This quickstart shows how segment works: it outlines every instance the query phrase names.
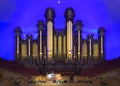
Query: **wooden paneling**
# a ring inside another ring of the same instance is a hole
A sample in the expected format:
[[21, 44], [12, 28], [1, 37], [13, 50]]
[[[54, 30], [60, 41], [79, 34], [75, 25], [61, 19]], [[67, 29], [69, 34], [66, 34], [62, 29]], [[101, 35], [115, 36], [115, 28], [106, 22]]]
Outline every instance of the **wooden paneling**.
[[82, 45], [82, 55], [83, 57], [87, 57], [87, 42], [85, 40]]
[[33, 58], [36, 58], [38, 55], [37, 43], [35, 42], [33, 42]]
[[99, 45], [98, 44], [94, 44], [93, 47], [93, 55], [94, 57], [98, 57], [99, 53], [98, 54], [99, 50]]
[[22, 46], [21, 52], [22, 56], [22, 58], [28, 57], [27, 56], [27, 48], [26, 44], [23, 43], [21, 46]]

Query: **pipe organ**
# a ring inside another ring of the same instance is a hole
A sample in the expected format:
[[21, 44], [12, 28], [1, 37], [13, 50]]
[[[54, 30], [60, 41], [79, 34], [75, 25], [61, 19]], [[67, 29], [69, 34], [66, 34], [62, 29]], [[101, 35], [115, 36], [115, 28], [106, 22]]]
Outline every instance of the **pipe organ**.
[[[105, 60], [105, 46], [104, 44], [105, 38], [104, 34], [105, 30], [103, 27], [100, 27], [98, 31], [98, 38], [96, 39], [94, 39], [94, 35], [93, 34], [89, 34], [88, 33], [87, 38], [83, 38], [82, 35], [82, 29], [83, 25], [81, 20], [77, 20], [74, 28], [74, 20], [75, 14], [73, 9], [71, 8], [67, 8], [65, 11], [64, 17], [66, 18], [66, 24], [65, 28], [55, 29], [54, 24], [55, 12], [53, 8], [47, 8], [45, 12], [46, 24], [45, 26], [44, 21], [40, 20], [39, 20], [37, 25], [38, 31], [38, 37], [35, 39], [32, 38], [32, 34], [28, 34], [26, 35], [26, 39], [22, 39], [21, 36], [22, 32], [20, 28], [18, 26], [15, 30], [16, 35], [15, 36], [15, 60], [21, 62], [32, 62], [33, 64], [46, 65], [45, 71], [46, 70], [51, 68], [51, 70], [55, 69], [55, 66], [53, 66], [53, 64], [56, 65], [59, 64], [59, 66], [65, 64], [72, 65], [72, 67], [74, 67], [74, 65], [76, 65], [75, 68], [72, 68], [70, 69], [77, 69], [82, 68], [82, 64], [87, 65], [87, 63], [92, 64], [97, 63], [95, 62], [100, 62]], [[63, 69], [61, 69], [62, 67], [60, 67], [60, 71], [61, 70], [67, 69], [63, 66]], [[56, 66], [58, 69], [59, 67]]]

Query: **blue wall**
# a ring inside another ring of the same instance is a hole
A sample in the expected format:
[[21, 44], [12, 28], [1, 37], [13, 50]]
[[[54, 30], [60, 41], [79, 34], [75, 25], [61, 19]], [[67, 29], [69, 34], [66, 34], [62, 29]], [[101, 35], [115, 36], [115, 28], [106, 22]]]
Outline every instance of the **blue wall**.
[[55, 27], [58, 28], [63, 28], [65, 27], [65, 23], [64, 12], [67, 7], [73, 7], [75, 11], [76, 17], [75, 16], [75, 21], [78, 19], [82, 20], [84, 25], [83, 30], [83, 34], [86, 39], [86, 34], [91, 33], [97, 34], [97, 31], [100, 26], [104, 26], [106, 29], [106, 58], [109, 60], [117, 57], [120, 56], [120, 38], [119, 40], [120, 34], [120, 10], [119, 12], [120, 6], [119, 7], [120, 1], [118, 0], [112, 1], [114, 0], [60, 0], [60, 4], [58, 1], [59, 0], [0, 0], [0, 44], [0, 56], [4, 58], [9, 60], [13, 60], [14, 58], [14, 29], [16, 26], [20, 26], [22, 28], [23, 32], [23, 38], [26, 33], [32, 33], [36, 38], [37, 31], [36, 24], [39, 19], [41, 19], [45, 20], [44, 16], [45, 10], [48, 7], [53, 7], [55, 10], [56, 15], [55, 22]]

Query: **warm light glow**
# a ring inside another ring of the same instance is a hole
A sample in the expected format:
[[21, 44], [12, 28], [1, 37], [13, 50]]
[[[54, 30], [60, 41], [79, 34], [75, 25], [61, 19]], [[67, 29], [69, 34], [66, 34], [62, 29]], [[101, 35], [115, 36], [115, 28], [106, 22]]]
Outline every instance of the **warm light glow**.
[[80, 52], [77, 53], [80, 54]]
[[49, 51], [48, 54], [51, 55], [52, 53], [53, 52]]
[[56, 82], [63, 79], [61, 75], [62, 74], [49, 73], [51, 74], [47, 74], [46, 79], [47, 77], [47, 83], [53, 83], [53, 80], [57, 81]]
[[[52, 52], [50, 50], [48, 53], [48, 57], [53, 57], [52, 56]], [[50, 59], [52, 58], [48, 58]]]
[[40, 55], [42, 55], [42, 52], [40, 52]]
[[17, 49], [17, 54], [19, 54], [19, 51]]
[[72, 53], [70, 50], [68, 54], [71, 55]]

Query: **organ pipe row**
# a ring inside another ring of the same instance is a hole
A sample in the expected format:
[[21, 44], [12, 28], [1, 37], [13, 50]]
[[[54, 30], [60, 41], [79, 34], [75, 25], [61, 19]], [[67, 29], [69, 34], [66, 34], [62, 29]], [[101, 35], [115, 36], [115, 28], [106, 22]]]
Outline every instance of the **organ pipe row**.
[[[45, 26], [44, 21], [40, 20], [37, 25], [38, 29], [38, 35], [37, 39], [33, 39], [31, 34], [27, 34], [25, 40], [23, 40], [21, 36], [22, 32], [20, 28], [18, 26], [15, 30], [16, 35], [15, 42], [16, 45], [15, 50], [15, 57], [16, 61], [34, 61], [38, 63], [49, 62], [63, 61], [66, 62], [74, 62], [89, 61], [100, 60], [104, 60], [105, 58], [104, 35], [104, 31], [105, 33], [104, 27], [100, 27], [98, 31], [98, 39], [94, 39], [94, 35], [92, 34], [88, 34], [87, 39], [84, 39], [82, 36], [82, 28], [83, 26], [82, 21], [78, 20], [76, 22], [76, 27], [74, 28], [74, 20], [75, 14], [73, 9], [71, 8], [67, 8], [65, 11], [66, 24], [66, 28], [64, 30], [62, 29], [61, 31], [57, 30], [54, 29], [54, 23], [55, 13], [53, 9], [54, 8], [48, 8], [45, 13], [46, 23], [46, 24]], [[36, 49], [37, 55], [32, 55], [35, 53], [32, 51]], [[36, 44], [37, 47], [34, 49], [33, 44]], [[27, 53], [23, 55], [24, 52], [22, 50], [26, 51]], [[76, 30], [76, 34], [75, 34], [74, 30], [75, 28]], [[22, 46], [22, 45], [26, 46], [25, 48], [23, 47]], [[46, 32], [46, 35], [42, 35], [45, 34]], [[26, 49], [26, 50], [23, 49], [27, 48]], [[44, 27], [46, 26], [46, 28]], [[34, 57], [35, 56], [37, 57]]]

